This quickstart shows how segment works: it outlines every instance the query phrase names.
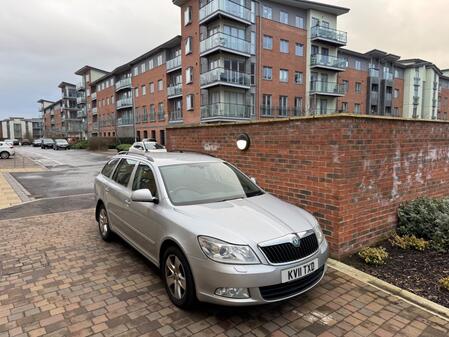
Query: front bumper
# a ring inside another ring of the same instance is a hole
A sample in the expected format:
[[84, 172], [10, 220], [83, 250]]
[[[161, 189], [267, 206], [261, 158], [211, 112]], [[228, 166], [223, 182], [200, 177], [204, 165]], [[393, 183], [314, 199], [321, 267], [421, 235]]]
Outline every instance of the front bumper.
[[[217, 263], [205, 257], [203, 258], [189, 257], [189, 261], [191, 266], [195, 281], [197, 297], [199, 301], [207, 302], [221, 305], [236, 306], [241, 306], [254, 305], [277, 302], [297, 296], [315, 287], [323, 278], [327, 268], [326, 263], [328, 256], [328, 245], [326, 240], [323, 241], [319, 248], [315, 253], [300, 261], [294, 263], [282, 265], [259, 264], [257, 265], [233, 265]], [[318, 271], [314, 277], [305, 277], [290, 283], [294, 285], [298, 290], [294, 292], [288, 292], [288, 295], [268, 299], [261, 292], [261, 288], [267, 287], [274, 288], [288, 284], [282, 284], [281, 277], [281, 271], [308, 263], [318, 258]], [[224, 297], [215, 295], [216, 289], [222, 287], [248, 288], [250, 297], [246, 299], [237, 299]]]

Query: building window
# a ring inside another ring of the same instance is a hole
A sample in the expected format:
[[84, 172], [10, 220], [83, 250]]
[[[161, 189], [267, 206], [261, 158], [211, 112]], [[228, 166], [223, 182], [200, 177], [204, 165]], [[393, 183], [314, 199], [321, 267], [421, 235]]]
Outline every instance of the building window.
[[146, 70], [146, 65], [147, 64], [143, 63], [141, 65], [141, 73], [144, 73]]
[[295, 74], [295, 84], [303, 84], [303, 73], [298, 71], [296, 71]]
[[189, 84], [193, 82], [193, 69], [194, 68], [190, 67], [186, 69], [186, 84]]
[[296, 43], [295, 54], [298, 56], [303, 56], [304, 54], [304, 45], [300, 43]]
[[264, 34], [263, 41], [263, 48], [266, 49], [272, 50], [273, 46], [273, 40], [271, 36], [265, 35]]
[[263, 16], [264, 18], [272, 20], [272, 8], [267, 6], [263, 6]]
[[163, 61], [163, 57], [162, 54], [160, 55], [158, 55], [157, 60], [157, 64], [158, 66], [162, 65]]
[[152, 81], [149, 85], [150, 89], [149, 89], [151, 94], [155, 93], [154, 92], [154, 84]]
[[400, 94], [399, 89], [395, 89], [394, 92], [394, 98], [398, 98], [399, 96], [399, 92]]
[[348, 110], [348, 103], [346, 102], [342, 102], [342, 112], [347, 112]]
[[192, 94], [190, 94], [186, 96], [186, 109], [189, 111], [194, 109], [194, 95]]
[[273, 96], [264, 94], [263, 97], [263, 104], [261, 114], [264, 116], [268, 116], [272, 115], [272, 97]]
[[154, 60], [152, 59], [150, 59], [149, 64], [149, 70], [153, 69], [154, 67]]
[[282, 116], [288, 116], [288, 96], [280, 96], [279, 99], [279, 115]]
[[357, 93], [361, 93], [361, 88], [362, 86], [360, 82], [356, 82], [355, 85], [355, 92]]
[[187, 55], [192, 53], [192, 37], [188, 36], [190, 37], [187, 37], [185, 44], [185, 54]]
[[251, 54], [254, 55], [256, 54], [256, 40], [257, 36], [256, 32], [252, 31], [251, 34]]
[[141, 88], [142, 96], [145, 96], [146, 94], [146, 86], [144, 85], [143, 84]]
[[279, 78], [280, 82], [288, 82], [288, 70], [284, 69], [280, 69], [280, 73]]
[[251, 85], [255, 85], [256, 84], [255, 75], [256, 74], [255, 67], [256, 67], [255, 63], [251, 63], [251, 74], [250, 72], [251, 80]]
[[[137, 76], [138, 74], [138, 67], [136, 67], [138, 66], [134, 67], [134, 76]], [[105, 83], [103, 83], [103, 90], [105, 87]]]
[[302, 114], [302, 107], [303, 101], [302, 97], [295, 97], [295, 110], [294, 112], [295, 116], [298, 116]]
[[361, 69], [362, 71], [362, 66], [361, 61], [357, 60], [355, 62], [355, 69], [360, 71]]
[[193, 7], [189, 6], [185, 8], [184, 13], [184, 24], [185, 26], [191, 23], [192, 21], [192, 8]]
[[159, 80], [158, 83], [158, 89], [159, 91], [163, 91], [163, 80]]
[[135, 96], [136, 98], [139, 97], [139, 88], [137, 88], [139, 87], [135, 88]]
[[304, 18], [302, 17], [296, 16], [295, 21], [295, 26], [298, 28], [304, 29]]
[[347, 93], [349, 88], [349, 81], [345, 80], [343, 80], [343, 82], [344, 92]]
[[289, 22], [288, 17], [288, 13], [283, 11], [280, 11], [280, 22], [284, 24], [288, 24]]
[[354, 113], [359, 114], [360, 114], [361, 110], [361, 105], [357, 103], [355, 103], [354, 106]]
[[264, 66], [263, 69], [263, 79], [266, 80], [272, 80], [272, 68], [267, 66]]
[[280, 42], [280, 52], [283, 53], [289, 53], [289, 41], [281, 39]]
[[158, 106], [158, 120], [164, 120], [165, 118], [164, 107], [164, 103], [159, 103]]

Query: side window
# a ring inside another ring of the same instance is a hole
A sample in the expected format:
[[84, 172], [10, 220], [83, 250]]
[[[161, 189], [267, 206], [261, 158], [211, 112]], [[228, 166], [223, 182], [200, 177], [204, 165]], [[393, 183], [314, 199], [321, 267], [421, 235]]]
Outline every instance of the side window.
[[149, 189], [154, 197], [158, 196], [156, 183], [154, 175], [151, 169], [148, 165], [143, 164], [139, 164], [139, 165], [136, 172], [135, 177], [133, 184], [133, 191], [143, 189]]
[[115, 167], [119, 160], [118, 158], [114, 159], [113, 159], [106, 164], [100, 173], [106, 177], [110, 178], [111, 175]]
[[126, 187], [128, 184], [134, 168], [136, 161], [128, 159], [122, 159], [122, 160], [119, 164], [114, 174], [112, 179], [117, 182], [117, 183]]

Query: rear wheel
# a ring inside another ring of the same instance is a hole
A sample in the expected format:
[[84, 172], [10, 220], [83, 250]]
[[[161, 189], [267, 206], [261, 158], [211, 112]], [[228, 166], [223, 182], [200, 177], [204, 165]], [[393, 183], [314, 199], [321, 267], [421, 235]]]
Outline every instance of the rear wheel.
[[100, 206], [98, 218], [99, 231], [101, 236], [103, 240], [108, 242], [111, 241], [113, 233], [112, 232], [109, 223], [107, 212], [104, 206]]
[[3, 159], [8, 159], [10, 155], [8, 152], [4, 151], [0, 153], [0, 158]]
[[171, 301], [177, 306], [184, 309], [190, 308], [195, 304], [196, 300], [195, 288], [192, 273], [188, 262], [186, 258], [179, 248], [175, 247], [170, 247], [163, 253], [163, 264], [161, 267], [162, 272], [167, 293]]

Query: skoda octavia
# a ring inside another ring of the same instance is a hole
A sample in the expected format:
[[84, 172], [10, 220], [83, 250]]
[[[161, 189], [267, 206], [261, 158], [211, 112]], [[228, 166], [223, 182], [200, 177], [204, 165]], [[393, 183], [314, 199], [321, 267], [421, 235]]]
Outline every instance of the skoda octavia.
[[225, 305], [254, 305], [284, 300], [308, 291], [319, 283], [324, 276], [328, 254], [328, 245], [316, 219], [306, 211], [283, 201], [269, 194], [256, 185], [254, 181], [232, 165], [222, 160], [202, 154], [169, 152], [145, 154], [122, 153], [109, 161], [95, 180], [96, 213], [100, 234], [105, 241], [109, 241], [114, 233], [120, 236], [159, 268], [169, 297], [174, 304], [186, 309], [198, 300]]

